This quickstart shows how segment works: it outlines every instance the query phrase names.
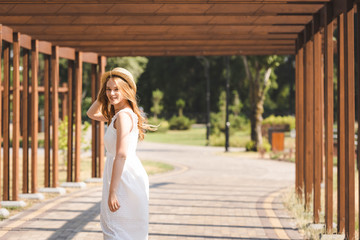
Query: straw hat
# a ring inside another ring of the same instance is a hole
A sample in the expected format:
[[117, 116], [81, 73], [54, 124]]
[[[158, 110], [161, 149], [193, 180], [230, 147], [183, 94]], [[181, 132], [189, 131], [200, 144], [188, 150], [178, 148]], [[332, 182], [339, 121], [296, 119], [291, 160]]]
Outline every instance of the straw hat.
[[118, 67], [104, 73], [102, 77], [102, 82], [103, 82], [110, 77], [119, 77], [126, 81], [130, 86], [131, 88], [135, 90], [136, 93], [137, 88], [132, 74], [127, 70], [124, 68]]

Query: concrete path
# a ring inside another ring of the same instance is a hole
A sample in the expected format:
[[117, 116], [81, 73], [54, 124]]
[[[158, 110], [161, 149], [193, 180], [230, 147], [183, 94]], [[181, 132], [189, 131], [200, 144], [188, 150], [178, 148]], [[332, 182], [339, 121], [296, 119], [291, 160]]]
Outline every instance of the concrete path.
[[[139, 145], [138, 155], [141, 159], [167, 162], [177, 166], [175, 171], [150, 177], [150, 214], [149, 239], [153, 240], [188, 239], [302, 239], [295, 226], [294, 222], [287, 214], [282, 205], [280, 191], [294, 184], [294, 164], [256, 159], [247, 159], [223, 154], [223, 148], [168, 145], [143, 142]], [[101, 186], [96, 186], [68, 194], [37, 205], [11, 218], [0, 223], [0, 239], [14, 240], [18, 239], [35, 240], [48, 239], [76, 239], [83, 240], [102, 239], [102, 235], [99, 220], [99, 203], [101, 199]]]

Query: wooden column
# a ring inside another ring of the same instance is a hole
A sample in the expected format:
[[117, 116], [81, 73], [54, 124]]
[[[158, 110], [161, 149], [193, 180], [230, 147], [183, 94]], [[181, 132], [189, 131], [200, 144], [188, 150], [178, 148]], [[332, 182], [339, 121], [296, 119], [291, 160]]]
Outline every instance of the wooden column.
[[337, 212], [337, 224], [339, 233], [343, 233], [345, 228], [345, 101], [344, 68], [344, 17], [342, 13], [338, 18], [338, 65], [338, 88], [337, 93], [338, 97], [337, 132], [337, 151], [338, 155], [337, 172], [337, 182], [338, 192], [337, 201], [338, 205]]
[[345, 234], [349, 240], [355, 239], [355, 147], [354, 140], [355, 130], [354, 126], [355, 122], [355, 92], [354, 51], [354, 12], [352, 0], [351, 3], [347, 2], [347, 11], [344, 15], [344, 59], [345, 73], [344, 77], [345, 83]]
[[12, 143], [12, 157], [13, 155], [12, 164], [12, 200], [17, 202], [19, 191], [19, 152], [20, 130], [20, 76], [19, 72], [20, 62], [20, 33], [14, 33], [13, 38], [13, 81], [13, 92], [12, 96], [13, 100], [12, 104], [13, 110], [12, 130], [13, 134]]
[[297, 134], [299, 143], [298, 144], [298, 149], [296, 150], [298, 153], [298, 157], [299, 179], [299, 196], [303, 197], [304, 189], [304, 155], [305, 157], [304, 150], [304, 66], [303, 61], [304, 57], [304, 53], [303, 42], [302, 40], [301, 46], [298, 52], [299, 63], [298, 66], [298, 82], [299, 80], [297, 92], [298, 92], [298, 113], [297, 111], [299, 126], [298, 124]]
[[314, 190], [313, 205], [313, 219], [314, 223], [319, 223], [320, 219], [319, 215], [321, 208], [321, 180], [322, 158], [322, 141], [323, 143], [322, 122], [322, 90], [323, 92], [321, 81], [323, 81], [321, 73], [322, 72], [321, 55], [321, 50], [322, 46], [320, 28], [320, 20], [317, 14], [314, 16], [313, 33], [314, 42], [313, 51], [313, 92], [314, 100], [313, 104], [314, 108], [314, 118], [313, 135], [314, 139], [313, 162], [313, 180], [314, 178], [313, 186]]
[[[68, 107], [67, 109], [68, 103], [67, 104], [68, 98], [68, 92], [63, 92], [61, 95], [61, 102], [62, 112], [61, 110], [62, 115], [61, 119], [64, 120], [66, 115], [67, 117], [68, 115]], [[68, 89], [68, 85], [67, 83], [63, 83], [62, 87], [66, 89]]]
[[45, 147], [44, 152], [45, 150], [44, 167], [44, 183], [45, 187], [50, 187], [50, 92], [49, 71], [49, 56], [45, 54], [44, 59], [44, 120], [45, 124], [44, 143]]
[[[99, 177], [98, 172], [98, 125], [98, 121], [92, 120], [92, 169], [92, 177], [94, 178]], [[96, 76], [97, 72], [96, 65], [92, 64], [91, 75], [91, 88], [92, 102], [96, 101], [98, 91], [97, 90], [97, 82]]]
[[72, 182], [73, 180], [73, 85], [73, 80], [74, 70], [73, 72], [74, 65], [73, 61], [68, 60], [68, 65], [68, 115], [68, 143], [67, 164], [67, 182]]
[[[2, 26], [0, 23], [0, 105], [2, 108], [2, 57], [1, 59], [2, 53]], [[0, 207], [1, 209], [2, 193], [1, 191], [2, 187], [1, 182], [2, 176], [1, 159], [1, 153], [0, 155]], [[2, 110], [0, 110], [0, 146], [2, 146]]]
[[327, 3], [324, 16], [325, 29], [324, 27], [324, 66], [325, 80], [324, 85], [325, 93], [325, 125], [325, 219], [326, 229], [327, 233], [332, 233], [333, 217], [333, 99], [334, 101], [333, 94], [333, 27], [332, 12], [333, 10], [330, 4]]
[[51, 65], [52, 63], [51, 72], [52, 97], [52, 187], [58, 187], [59, 183], [58, 182], [58, 133], [59, 111], [58, 89], [59, 81], [59, 46], [53, 46], [52, 48]]
[[305, 190], [305, 208], [309, 210], [312, 192], [313, 180], [313, 162], [314, 144], [313, 140], [314, 124], [314, 111], [313, 104], [314, 100], [313, 91], [313, 41], [311, 38], [311, 27], [310, 30], [308, 29], [305, 34], [307, 40], [306, 44], [305, 65], [305, 75], [306, 73], [305, 84], [305, 135], [304, 139], [305, 143], [305, 162], [304, 166]]
[[[356, 42], [357, 50], [357, 67], [356, 65], [357, 71], [357, 81], [358, 85], [356, 86], [360, 86], [359, 83], [360, 85], [360, 32], [359, 28], [360, 24], [360, 2], [358, 2], [357, 5], [357, 27], [358, 25], [357, 32], [357, 44]], [[358, 127], [358, 138], [357, 143], [358, 152], [357, 156], [358, 164], [358, 169], [360, 169], [360, 127]], [[360, 98], [358, 97], [359, 102], [358, 109], [358, 124], [360, 121]], [[360, 193], [360, 177], [358, 177], [359, 188], [358, 190]], [[360, 87], [357, 88], [358, 94], [358, 96], [360, 96], [359, 91], [360, 93]], [[357, 209], [360, 209], [360, 201], [359, 199], [358, 206], [359, 208]], [[360, 213], [359, 215], [359, 223], [360, 221]]]
[[29, 150], [28, 152], [29, 146], [29, 131], [28, 133], [29, 127], [29, 106], [30, 108], [29, 99], [29, 51], [24, 49], [23, 50], [23, 70], [22, 93], [22, 138], [23, 160], [23, 167], [22, 165], [23, 173], [22, 179], [23, 183], [22, 189], [23, 193], [29, 193]]
[[[99, 156], [99, 177], [102, 178], [104, 166], [104, 157], [105, 153], [104, 144], [104, 122], [100, 122], [98, 123], [99, 129], [99, 133], [98, 142], [99, 152], [98, 150]], [[101, 84], [101, 77], [105, 72], [106, 61], [106, 57], [102, 56], [100, 56], [99, 59], [99, 68], [98, 87], [99, 85], [98, 90], [100, 90]]]
[[4, 98], [3, 105], [3, 127], [4, 125], [3, 134], [3, 200], [10, 200], [10, 191], [9, 187], [10, 183], [10, 156], [9, 152], [10, 144], [10, 134], [9, 130], [10, 120], [10, 44], [5, 41], [3, 52], [3, 68], [4, 66], [3, 72], [4, 74], [3, 79], [3, 100]]
[[[299, 95], [299, 91], [298, 93], [299, 85], [299, 76], [298, 78], [299, 72], [299, 66], [298, 68], [299, 62], [299, 47], [298, 38], [296, 41], [296, 45], [295, 66], [295, 122], [296, 126], [295, 128], [297, 133], [298, 133], [299, 127], [299, 114], [298, 105], [299, 99], [298, 101]], [[296, 134], [295, 153], [296, 153], [295, 158], [295, 190], [297, 194], [298, 198], [300, 195], [299, 172], [299, 134]]]
[[31, 192], [36, 194], [38, 185], [37, 182], [37, 161], [38, 139], [38, 69], [39, 61], [38, 63], [39, 55], [39, 44], [38, 40], [32, 40], [31, 67], [31, 125]]
[[76, 64], [75, 73], [75, 86], [76, 84], [75, 91], [75, 144], [75, 182], [79, 182], [80, 180], [80, 161], [81, 139], [81, 107], [82, 85], [82, 67], [83, 63], [82, 58], [82, 52], [76, 52], [76, 61], [75, 66]]

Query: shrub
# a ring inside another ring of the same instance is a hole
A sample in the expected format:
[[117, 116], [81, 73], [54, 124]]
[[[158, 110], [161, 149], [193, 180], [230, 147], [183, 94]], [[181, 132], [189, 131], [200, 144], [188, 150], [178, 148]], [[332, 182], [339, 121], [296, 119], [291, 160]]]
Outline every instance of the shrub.
[[257, 149], [255, 141], [250, 140], [250, 141], [247, 142], [245, 147], [246, 149], [246, 151], [256, 151]]
[[169, 122], [164, 119], [160, 118], [155, 119], [155, 117], [153, 117], [148, 119], [148, 123], [152, 125], [158, 126], [156, 131], [149, 131], [146, 133], [157, 132], [161, 132], [163, 133], [168, 131], [169, 127]]
[[264, 119], [262, 123], [264, 125], [266, 124], [270, 126], [277, 125], [284, 125], [288, 126], [289, 130], [295, 129], [295, 117], [293, 116], [278, 116], [270, 115], [270, 116]]
[[[225, 135], [224, 133], [221, 133], [217, 134], [213, 134], [210, 136], [209, 143], [210, 146], [225, 146]], [[244, 147], [244, 141], [238, 137], [236, 136], [230, 136], [229, 143], [230, 147]]]
[[196, 122], [184, 116], [173, 116], [169, 121], [170, 129], [175, 130], [185, 130], [190, 129], [192, 124]]

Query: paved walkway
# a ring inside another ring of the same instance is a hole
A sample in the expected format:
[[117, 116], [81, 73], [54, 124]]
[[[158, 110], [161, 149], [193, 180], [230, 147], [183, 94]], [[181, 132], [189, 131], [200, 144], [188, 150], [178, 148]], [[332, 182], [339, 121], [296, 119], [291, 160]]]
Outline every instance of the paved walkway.
[[[139, 145], [138, 155], [141, 159], [164, 161], [178, 166], [175, 171], [150, 177], [150, 215], [149, 240], [195, 239], [302, 239], [291, 219], [283, 208], [279, 194], [281, 190], [294, 183], [294, 165], [289, 163], [256, 159], [247, 159], [222, 154], [223, 149], [208, 147], [182, 146], [158, 144], [144, 142]], [[77, 239], [82, 240], [103, 239], [99, 222], [99, 203], [101, 199], [101, 187], [97, 186], [69, 194], [38, 204], [26, 211], [0, 223], [0, 239], [13, 240], [18, 239], [35, 240], [48, 239]]]

